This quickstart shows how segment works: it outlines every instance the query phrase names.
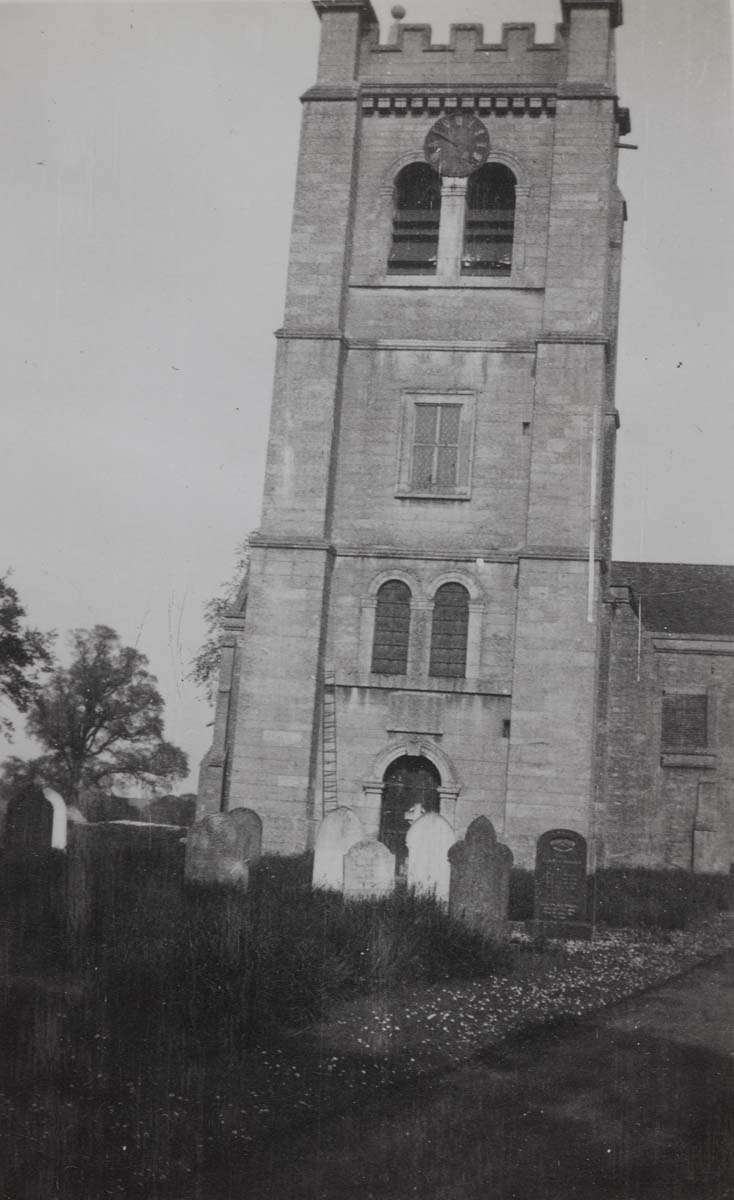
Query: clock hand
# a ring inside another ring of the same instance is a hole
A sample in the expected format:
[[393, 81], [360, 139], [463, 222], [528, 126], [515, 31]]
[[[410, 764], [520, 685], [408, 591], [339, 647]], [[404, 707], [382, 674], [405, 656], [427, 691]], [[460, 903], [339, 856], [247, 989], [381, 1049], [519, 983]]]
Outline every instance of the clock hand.
[[451, 146], [456, 149], [458, 148], [457, 143], [451, 138], [441, 132], [437, 130], [433, 131], [434, 136], [443, 140], [447, 142]]

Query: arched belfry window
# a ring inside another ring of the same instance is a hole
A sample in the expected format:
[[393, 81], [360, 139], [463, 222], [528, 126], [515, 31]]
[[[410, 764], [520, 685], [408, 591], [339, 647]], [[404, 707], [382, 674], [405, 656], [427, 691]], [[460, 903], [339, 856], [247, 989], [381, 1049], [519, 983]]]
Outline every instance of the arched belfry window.
[[395, 179], [392, 241], [387, 270], [391, 273], [414, 274], [431, 274], [436, 273], [441, 202], [441, 184], [439, 174], [426, 163], [411, 163], [400, 171]]
[[511, 274], [514, 226], [516, 178], [509, 168], [499, 163], [488, 163], [471, 175], [467, 186], [464, 242], [462, 258], [462, 274], [477, 275], [507, 275]]
[[407, 675], [411, 606], [411, 593], [409, 587], [400, 580], [389, 580], [381, 586], [377, 594], [371, 668], [373, 673], [388, 675]]
[[437, 590], [434, 599], [429, 672], [430, 676], [464, 678], [466, 674], [467, 645], [469, 614], [469, 592], [459, 583], [446, 583]]

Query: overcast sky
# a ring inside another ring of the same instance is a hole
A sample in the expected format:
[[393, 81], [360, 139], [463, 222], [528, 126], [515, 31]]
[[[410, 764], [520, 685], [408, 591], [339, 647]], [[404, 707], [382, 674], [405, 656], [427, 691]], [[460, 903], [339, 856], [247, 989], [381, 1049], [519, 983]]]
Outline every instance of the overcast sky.
[[[193, 773], [208, 742], [211, 713], [185, 676], [202, 635], [201, 604], [230, 573], [236, 543], [258, 524], [276, 327], [280, 326], [300, 112], [299, 95], [314, 81], [319, 22], [307, 0], [124, 4], [0, 4], [0, 144], [3, 164], [0, 200], [3, 431], [0, 494], [5, 517], [0, 572], [7, 567], [34, 624], [61, 632], [105, 622], [148, 654], [167, 702], [167, 735], [190, 754]], [[632, 113], [634, 150], [621, 152], [621, 182], [630, 209], [625, 245], [617, 403], [621, 413], [615, 527], [615, 557], [733, 563], [734, 423], [732, 400], [732, 120], [729, 10], [724, 0], [625, 0], [625, 23], [618, 35], [619, 91]], [[559, 0], [407, 0], [408, 20], [433, 22], [435, 40], [445, 39], [449, 21], [483, 21], [487, 40], [499, 40], [501, 21], [535, 20], [541, 40], [552, 40]], [[375, 3], [386, 37], [390, 3]], [[28, 753], [23, 737], [9, 750]]]

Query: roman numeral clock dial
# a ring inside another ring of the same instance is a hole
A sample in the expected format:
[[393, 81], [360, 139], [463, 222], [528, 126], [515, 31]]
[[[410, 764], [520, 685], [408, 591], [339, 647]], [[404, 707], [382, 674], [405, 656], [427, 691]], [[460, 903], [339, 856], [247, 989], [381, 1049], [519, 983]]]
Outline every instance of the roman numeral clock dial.
[[482, 121], [473, 115], [456, 114], [441, 117], [427, 134], [424, 145], [425, 159], [437, 169], [442, 176], [455, 177], [466, 177], [486, 160], [490, 147], [488, 131]]

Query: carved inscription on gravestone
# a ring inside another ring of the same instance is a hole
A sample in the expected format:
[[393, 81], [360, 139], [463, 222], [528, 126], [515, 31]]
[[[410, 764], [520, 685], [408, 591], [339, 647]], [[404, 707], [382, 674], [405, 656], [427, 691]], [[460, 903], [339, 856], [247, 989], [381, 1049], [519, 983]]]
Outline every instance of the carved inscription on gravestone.
[[580, 925], [587, 921], [587, 877], [586, 873], [587, 847], [585, 839], [574, 830], [557, 829], [548, 831], [538, 839], [535, 874], [535, 922], [548, 926], [557, 926], [559, 934], [563, 932], [562, 926]]
[[389, 895], [393, 892], [395, 885], [395, 857], [383, 843], [373, 840], [365, 839], [352, 846], [344, 856], [343, 892], [346, 899], [365, 899]]

